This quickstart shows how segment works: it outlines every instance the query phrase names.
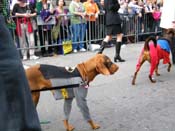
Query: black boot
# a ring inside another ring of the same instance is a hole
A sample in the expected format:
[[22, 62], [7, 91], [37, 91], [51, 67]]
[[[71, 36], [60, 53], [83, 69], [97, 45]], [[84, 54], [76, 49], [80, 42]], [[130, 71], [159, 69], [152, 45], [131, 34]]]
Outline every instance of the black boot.
[[125, 62], [125, 60], [120, 57], [121, 43], [122, 42], [116, 42], [115, 47], [115, 49], [116, 53], [114, 58], [114, 62], [117, 62], [117, 60], [120, 62]]
[[100, 48], [98, 51], [98, 54], [102, 54], [103, 51], [105, 47], [108, 43], [104, 41], [102, 41]]

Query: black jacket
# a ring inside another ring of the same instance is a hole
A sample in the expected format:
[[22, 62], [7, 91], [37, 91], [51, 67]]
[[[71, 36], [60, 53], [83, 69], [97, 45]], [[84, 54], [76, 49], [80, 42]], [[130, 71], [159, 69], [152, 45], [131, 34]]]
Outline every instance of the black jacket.
[[5, 24], [4, 19], [2, 15], [0, 15], [0, 101], [1, 105], [0, 112], [0, 131], [41, 131], [41, 129], [37, 113], [33, 103], [28, 83], [25, 74], [21, 60], [14, 44], [11, 36], [10, 33]]
[[110, 25], [121, 24], [121, 20], [119, 14], [118, 15], [118, 11], [120, 7], [120, 6], [118, 2], [118, 0], [105, 0], [104, 2], [106, 17], [105, 15], [106, 19], [106, 25]]

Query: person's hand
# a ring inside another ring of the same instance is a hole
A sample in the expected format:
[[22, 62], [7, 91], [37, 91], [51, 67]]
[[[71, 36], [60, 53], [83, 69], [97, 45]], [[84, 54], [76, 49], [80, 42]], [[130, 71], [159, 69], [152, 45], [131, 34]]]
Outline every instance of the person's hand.
[[49, 16], [46, 20], [45, 18], [45, 22], [48, 22], [51, 18], [51, 16]]
[[85, 18], [86, 14], [87, 16], [86, 12], [82, 13], [81, 12], [81, 17], [84, 18]]
[[29, 13], [25, 13], [24, 16], [24, 17], [29, 18], [30, 16], [30, 14]]
[[175, 21], [174, 22], [173, 20], [172, 25], [175, 30]]
[[96, 20], [98, 17], [98, 13], [96, 13], [95, 16]]

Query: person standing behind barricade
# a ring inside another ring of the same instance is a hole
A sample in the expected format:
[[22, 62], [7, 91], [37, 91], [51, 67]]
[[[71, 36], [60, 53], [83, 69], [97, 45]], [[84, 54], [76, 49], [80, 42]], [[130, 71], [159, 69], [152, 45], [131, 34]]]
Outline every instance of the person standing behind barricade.
[[[64, 0], [57, 0], [56, 3], [57, 6], [56, 7], [54, 11], [54, 14], [56, 18], [56, 27], [58, 31], [58, 35], [56, 39], [56, 43], [58, 44], [62, 43], [63, 40], [67, 40], [70, 34], [69, 27], [69, 19], [67, 15], [68, 15], [68, 9], [67, 9], [63, 7], [67, 5], [66, 4]], [[54, 52], [57, 53], [59, 52], [59, 47], [57, 46], [54, 47]]]
[[[98, 23], [97, 21], [98, 25], [98, 38], [99, 36], [98, 40], [100, 37], [100, 39], [104, 37], [105, 32], [104, 28], [105, 24], [105, 13], [104, 4], [104, 0], [100, 0], [100, 2], [97, 2], [97, 3], [100, 13], [98, 17], [98, 21], [97, 19]], [[101, 39], [100, 41], [97, 42], [100, 43], [101, 43]]]
[[120, 16], [118, 12], [118, 11], [120, 7], [119, 2], [118, 4], [118, 0], [105, 0], [104, 3], [106, 19], [106, 36], [102, 42], [99, 50], [98, 53], [102, 53], [104, 49], [110, 40], [112, 40], [112, 36], [115, 35], [116, 35], [115, 51], [114, 62], [118, 62], [117, 61], [121, 62], [125, 62], [125, 60], [120, 57], [120, 53], [122, 41], [122, 38], [123, 34], [122, 36], [121, 22], [122, 22], [120, 18]]
[[54, 10], [50, 10], [49, 5], [49, 4], [53, 4], [51, 3], [46, 3], [49, 1], [45, 0], [42, 0], [42, 10], [40, 12], [41, 19], [42, 19], [45, 24], [46, 25], [42, 25], [42, 29], [40, 31], [39, 29], [41, 44], [41, 46], [45, 46], [46, 44], [46, 39], [48, 43], [48, 49], [47, 51], [46, 49], [47, 47], [41, 47], [41, 53], [43, 57], [52, 56], [53, 56], [53, 49], [51, 48], [54, 48], [50, 45], [52, 45], [52, 41], [51, 34], [52, 25], [48, 24], [47, 23], [53, 19], [51, 15], [52, 15], [53, 11]]
[[69, 10], [71, 15], [71, 24], [72, 30], [73, 36], [72, 34], [73, 46], [73, 52], [76, 53], [79, 48], [79, 51], [86, 51], [85, 46], [84, 48], [84, 44], [83, 42], [85, 38], [86, 30], [87, 27], [85, 17], [87, 15], [85, 11], [85, 9], [83, 5], [80, 1], [81, 0], [72, 0], [69, 6]]
[[153, 11], [153, 5], [151, 0], [147, 0], [145, 6], [145, 16], [146, 18], [145, 19], [146, 23], [144, 24], [147, 24], [145, 28], [147, 29], [146, 32], [153, 32], [153, 26], [154, 20], [152, 15]]
[[88, 1], [83, 3], [83, 4], [85, 8], [86, 14], [87, 12], [86, 20], [88, 21], [87, 25], [88, 35], [88, 40], [91, 40], [89, 41], [96, 39], [97, 32], [96, 31], [96, 19], [97, 19], [100, 12], [98, 7], [96, 3], [95, 4], [94, 0], [86, 0]]
[[[40, 42], [40, 46], [44, 46], [45, 47], [41, 47], [41, 55], [44, 57], [53, 56], [53, 52], [52, 48], [54, 47], [51, 46], [52, 44], [51, 31], [52, 25], [47, 25], [47, 21], [48, 23], [51, 19], [52, 20], [51, 14], [53, 13], [53, 10], [50, 10], [48, 1], [47, 0], [43, 0], [39, 2], [37, 2], [37, 10], [39, 17], [41, 17], [42, 22], [43, 20], [44, 25], [39, 25], [38, 28]], [[47, 51], [45, 46], [46, 44], [46, 40], [47, 40], [49, 47], [46, 48], [48, 49]]]
[[[173, 28], [174, 30], [175, 28], [175, 0], [163, 0], [162, 3], [163, 1], [162, 13], [160, 22], [160, 26], [163, 30], [163, 33], [165, 33], [167, 29]], [[175, 38], [174, 38], [172, 43], [170, 47], [171, 47], [171, 51], [173, 64], [175, 64]]]
[[[30, 59], [36, 59], [40, 58], [36, 56], [34, 54], [34, 37], [32, 25], [31, 18], [32, 17], [36, 16], [36, 12], [27, 6], [26, 0], [18, 0], [18, 3], [15, 4], [13, 8], [12, 14], [16, 16], [16, 28], [17, 34], [19, 38], [21, 51], [23, 58], [23, 60], [27, 60], [27, 55], [29, 50], [29, 55]], [[25, 48], [32, 48], [30, 49], [23, 49]]]
[[[36, 17], [33, 17], [32, 19], [32, 23], [34, 35], [35, 47], [38, 47], [37, 38], [38, 37], [37, 34], [37, 26]], [[30, 8], [31, 8], [36, 11], [36, 0], [28, 0]]]

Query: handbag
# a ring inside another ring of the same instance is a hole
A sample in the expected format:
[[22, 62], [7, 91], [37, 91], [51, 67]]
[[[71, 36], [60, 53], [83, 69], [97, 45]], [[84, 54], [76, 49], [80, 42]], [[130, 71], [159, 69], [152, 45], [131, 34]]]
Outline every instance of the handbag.
[[72, 52], [73, 47], [72, 46], [72, 40], [64, 40], [62, 43], [62, 47], [63, 53], [64, 55], [69, 53]]
[[62, 41], [60, 45], [58, 50], [58, 54], [63, 54], [64, 55], [69, 53], [72, 52], [73, 49], [72, 44], [72, 40], [66, 40]]
[[60, 24], [56, 24], [58, 25], [54, 25], [51, 31], [53, 40], [57, 40], [58, 37], [60, 33]]

